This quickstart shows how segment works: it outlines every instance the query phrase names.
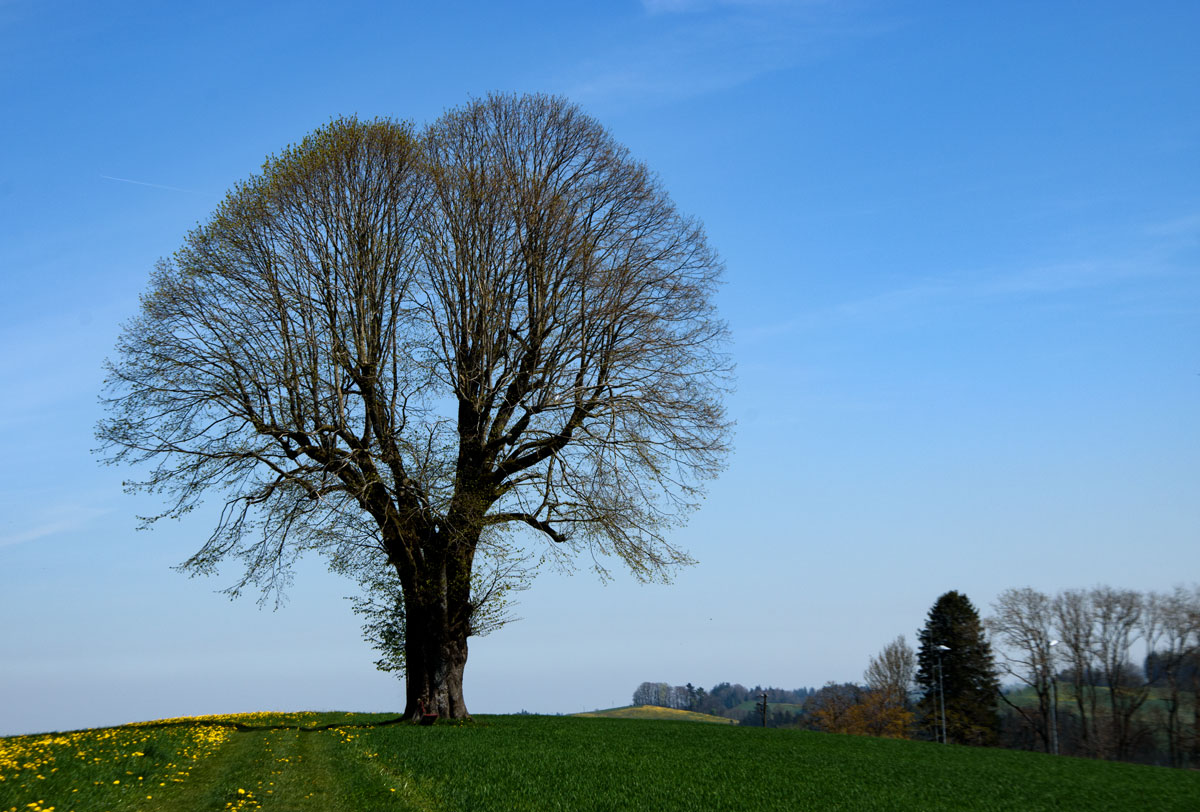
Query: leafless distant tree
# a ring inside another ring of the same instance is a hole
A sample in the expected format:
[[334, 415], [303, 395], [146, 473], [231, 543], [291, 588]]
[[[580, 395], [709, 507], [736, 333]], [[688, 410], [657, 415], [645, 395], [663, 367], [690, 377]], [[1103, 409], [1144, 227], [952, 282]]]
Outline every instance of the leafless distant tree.
[[1048, 595], [1027, 587], [1018, 589], [1008, 589], [1001, 593], [993, 604], [993, 615], [985, 620], [985, 625], [997, 645], [1001, 670], [1034, 689], [1038, 704], [1035, 713], [1001, 694], [1001, 698], [1033, 727], [1046, 752], [1051, 752], [1054, 738], [1052, 704], [1055, 700], [1053, 696], [1054, 664], [1053, 601]]
[[1139, 734], [1139, 727], [1135, 723], [1135, 716], [1149, 695], [1149, 686], [1138, 669], [1132, 663], [1132, 647], [1140, 639], [1152, 640], [1156, 636], [1153, 616], [1146, 613], [1142, 593], [1132, 590], [1101, 586], [1091, 590], [1090, 600], [1095, 620], [1094, 654], [1102, 684], [1106, 686], [1112, 755], [1119, 760], [1128, 758]]
[[1060, 639], [1069, 682], [1066, 687], [1077, 712], [1080, 744], [1086, 754], [1096, 756], [1104, 755], [1103, 733], [1098, 725], [1099, 701], [1098, 669], [1093, 664], [1094, 640], [1094, 622], [1089, 594], [1085, 589], [1069, 589], [1056, 594], [1053, 602], [1054, 624]]
[[[1200, 744], [1200, 702], [1194, 701], [1200, 692], [1200, 587], [1189, 588], [1178, 586], [1173, 592], [1155, 596], [1161, 634], [1148, 659], [1148, 667], [1156, 673], [1146, 675], [1162, 684], [1165, 695], [1163, 699], [1166, 709], [1165, 728], [1170, 766], [1183, 767], [1191, 760], [1193, 764], [1200, 763], [1196, 749]], [[1187, 693], [1192, 696], [1193, 718], [1190, 729], [1182, 717]]]
[[1159, 634], [1159, 614], [1154, 600], [1132, 590], [1100, 586], [1087, 590], [1065, 590], [1053, 599], [1054, 627], [1062, 642], [1069, 679], [1068, 691], [1078, 714], [1080, 744], [1088, 755], [1107, 758], [1128, 759], [1148, 730], [1138, 714], [1151, 693], [1147, 677], [1132, 662], [1133, 647], [1140, 642], [1152, 649]]
[[402, 590], [408, 715], [467, 716], [461, 683], [476, 600], [471, 587], [476, 560], [492, 543], [519, 546], [540, 537], [563, 562], [582, 552], [603, 572], [605, 555], [620, 559], [641, 579], [662, 578], [691, 559], [669, 541], [668, 531], [698, 505], [704, 483], [721, 469], [729, 430], [721, 399], [730, 382], [725, 329], [712, 304], [721, 266], [699, 224], [680, 215], [655, 177], [592, 119], [559, 98], [493, 96], [448, 113], [419, 137], [406, 125], [338, 119], [267, 162], [262, 173], [241, 184], [153, 275], [140, 312], [123, 330], [107, 382], [109, 417], [97, 426], [111, 462], [150, 464], [138, 488], [171, 496], [163, 516], [182, 516], [213, 491], [222, 495], [226, 507], [210, 539], [185, 565], [205, 573], [230, 556], [241, 556], [246, 568], [234, 592], [251, 583], [270, 590], [284, 585], [294, 556], [314, 548], [339, 561], [382, 560], [395, 571]]
[[[1020, 701], [1006, 701], [1046, 746], [1049, 740], [1051, 685], [1059, 679], [1062, 698], [1057, 715], [1065, 752], [1104, 758], [1156, 761], [1182, 767], [1198, 761], [1196, 729], [1200, 729], [1200, 715], [1189, 722], [1185, 715], [1200, 686], [1200, 587], [1178, 588], [1166, 594], [1098, 586], [1091, 589], [1067, 589], [1051, 597], [1032, 589], [1008, 589], [997, 598], [987, 625], [998, 645], [1005, 671], [1033, 689], [1039, 703], [1035, 709]], [[1145, 668], [1134, 665], [1134, 653], [1145, 650]]]
[[871, 658], [864, 674], [865, 683], [870, 690], [881, 692], [888, 703], [897, 707], [906, 707], [908, 703], [908, 694], [913, 685], [917, 666], [915, 652], [907, 643], [902, 634], [893, 641], [887, 644], [879, 654]]

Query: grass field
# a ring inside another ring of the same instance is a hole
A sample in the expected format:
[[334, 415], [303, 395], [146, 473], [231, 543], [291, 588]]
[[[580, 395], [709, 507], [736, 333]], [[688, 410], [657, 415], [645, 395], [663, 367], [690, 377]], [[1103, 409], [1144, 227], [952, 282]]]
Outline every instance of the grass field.
[[4, 812], [123, 812], [127, 810], [324, 810], [330, 812], [390, 810], [856, 810], [1200, 810], [1200, 774], [1136, 765], [1053, 757], [1039, 754], [723, 725], [689, 724], [675, 721], [556, 717], [484, 717], [472, 726], [377, 725], [388, 717], [338, 714], [255, 714], [180, 720], [69, 733], [0, 738], [0, 809]]

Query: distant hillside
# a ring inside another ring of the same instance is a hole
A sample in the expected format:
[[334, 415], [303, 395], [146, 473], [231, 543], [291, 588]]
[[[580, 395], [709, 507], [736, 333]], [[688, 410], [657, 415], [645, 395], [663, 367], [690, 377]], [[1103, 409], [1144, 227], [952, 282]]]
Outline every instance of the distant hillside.
[[728, 718], [684, 710], [653, 706], [627, 706], [623, 707], [575, 714], [580, 717], [598, 717], [632, 719], [674, 720], [721, 724], [727, 725], [732, 724], [734, 720]]
[[[791, 703], [775, 703], [768, 701], [769, 711], [773, 713], [784, 712], [799, 714], [804, 708], [803, 704]], [[748, 700], [730, 709], [735, 712], [750, 713], [757, 711], [757, 702], [752, 700]]]
[[772, 727], [794, 724], [808, 698], [817, 692], [813, 688], [784, 689], [756, 685], [752, 690], [741, 684], [725, 682], [719, 683], [707, 691], [690, 683], [682, 686], [673, 686], [664, 682], [642, 682], [633, 693], [632, 702], [633, 706], [651, 706], [684, 710], [741, 721], [753, 713], [765, 692], [771, 715], [767, 725]]

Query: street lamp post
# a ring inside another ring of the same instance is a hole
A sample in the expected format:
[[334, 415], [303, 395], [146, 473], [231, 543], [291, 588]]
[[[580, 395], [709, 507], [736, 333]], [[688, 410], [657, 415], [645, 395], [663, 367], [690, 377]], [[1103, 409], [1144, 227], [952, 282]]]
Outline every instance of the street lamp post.
[[938, 644], [936, 648], [938, 655], [939, 702], [940, 701], [942, 736], [942, 744], [948, 743], [943, 679], [942, 662], [942, 653], [951, 650], [949, 647]]

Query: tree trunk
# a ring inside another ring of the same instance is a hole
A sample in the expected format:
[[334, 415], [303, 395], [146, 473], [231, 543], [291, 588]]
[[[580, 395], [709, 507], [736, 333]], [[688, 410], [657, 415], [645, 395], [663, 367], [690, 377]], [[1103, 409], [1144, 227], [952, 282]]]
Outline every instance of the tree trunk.
[[[427, 640], [421, 659], [414, 663], [410, 653], [406, 679], [406, 700], [405, 717], [414, 720], [419, 720], [424, 714], [435, 714], [440, 719], [470, 719], [463, 695], [463, 675], [467, 658], [467, 645], [465, 640], [441, 638]], [[413, 648], [410, 642], [409, 651]]]
[[1173, 673], [1168, 677], [1171, 681], [1170, 692], [1167, 703], [1168, 714], [1167, 719], [1167, 732], [1169, 767], [1183, 767], [1182, 759], [1179, 723], [1179, 694]]
[[463, 695], [463, 676], [468, 654], [466, 623], [449, 622], [458, 612], [448, 612], [445, 598], [430, 605], [418, 596], [408, 597], [411, 592], [406, 591], [406, 697], [405, 718], [417, 721], [425, 714], [436, 714], [439, 719], [470, 719]]
[[427, 562], [410, 583], [401, 575], [405, 607], [405, 624], [406, 718], [418, 721], [425, 715], [436, 714], [438, 719], [470, 719], [463, 695], [463, 675], [467, 660], [471, 613], [470, 576], [471, 556], [461, 554], [462, 546], [446, 556], [439, 562]]
[[1192, 688], [1193, 722], [1190, 753], [1191, 763], [1186, 765], [1194, 768], [1200, 766], [1200, 663], [1194, 660], [1191, 681]]

